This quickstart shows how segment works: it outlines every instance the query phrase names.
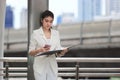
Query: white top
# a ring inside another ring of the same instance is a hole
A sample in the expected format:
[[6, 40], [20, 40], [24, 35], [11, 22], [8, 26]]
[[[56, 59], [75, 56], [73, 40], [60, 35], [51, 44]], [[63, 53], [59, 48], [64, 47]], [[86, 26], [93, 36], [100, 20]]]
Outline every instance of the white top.
[[47, 39], [46, 38], [47, 42], [46, 44], [51, 45], [50, 40], [52, 39]]

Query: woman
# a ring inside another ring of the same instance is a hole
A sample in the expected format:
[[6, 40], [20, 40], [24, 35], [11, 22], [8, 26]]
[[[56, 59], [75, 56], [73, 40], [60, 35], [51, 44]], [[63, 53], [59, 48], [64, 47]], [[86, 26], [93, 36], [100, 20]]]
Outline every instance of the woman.
[[[51, 27], [54, 19], [54, 15], [51, 11], [48, 10], [44, 11], [41, 15], [41, 21], [40, 19], [42, 26], [38, 29], [33, 31], [33, 33], [30, 41], [29, 52], [30, 55], [35, 56], [33, 67], [34, 72], [35, 80], [57, 80], [57, 76], [58, 68], [56, 59], [56, 55], [54, 54], [47, 56], [45, 55], [41, 56], [37, 56], [37, 55], [47, 51], [54, 50], [62, 49], [62, 48], [60, 44], [59, 32], [55, 30], [54, 31]], [[67, 49], [63, 49], [64, 50], [60, 52], [62, 53], [57, 54], [57, 56], [63, 56], [67, 51]]]

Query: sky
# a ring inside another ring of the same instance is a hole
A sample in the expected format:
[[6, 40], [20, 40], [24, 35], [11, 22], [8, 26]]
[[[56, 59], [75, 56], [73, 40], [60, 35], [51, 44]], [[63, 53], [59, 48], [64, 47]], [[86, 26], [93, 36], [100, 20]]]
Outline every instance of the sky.
[[[51, 10], [54, 14], [55, 17], [54, 20], [53, 24], [56, 24], [57, 22], [57, 17], [60, 15], [64, 13], [73, 13], [75, 18], [79, 17], [78, 16], [78, 0], [49, 0], [49, 10]], [[27, 8], [28, 4], [27, 6], [27, 1], [30, 1], [28, 0], [6, 0], [7, 5], [11, 5], [13, 8], [15, 12], [14, 11], [15, 15], [15, 19], [14, 26], [15, 28], [19, 28], [20, 26], [20, 17], [17, 16], [20, 16], [20, 12], [22, 8]], [[101, 0], [103, 4], [102, 8], [102, 12], [101, 10], [103, 16], [104, 14], [105, 16], [105, 0]]]
[[[62, 13], [74, 13], [74, 14], [76, 18], [78, 14], [77, 10], [78, 12], [77, 8], [78, 10], [78, 2], [77, 4], [78, 0], [49, 0], [49, 10], [53, 11], [53, 12], [55, 16], [56, 17]], [[56, 20], [57, 21], [55, 17], [54, 24], [56, 24]]]
[[[77, 1], [79, 0], [49, 0], [49, 10], [50, 10], [54, 13], [55, 17], [55, 19], [53, 23], [54, 24], [56, 24], [57, 20], [57, 16], [61, 15], [63, 13], [74, 13], [74, 16], [77, 17], [77, 12], [78, 14], [77, 10], [78, 12], [77, 8], [77, 4], [78, 6]], [[7, 2], [6, 1], [7, 5], [11, 5], [13, 8], [15, 12], [14, 11], [16, 17], [15, 18], [14, 26], [16, 29], [20, 27], [19, 24], [20, 26], [20, 20], [19, 22], [20, 18], [21, 17], [18, 17], [22, 8], [27, 8], [27, 1], [29, 0], [6, 0]]]
[[22, 7], [27, 8], [27, 0], [6, 0], [6, 4], [9, 5], [13, 6], [12, 7], [22, 8], [24, 8]]
[[[78, 16], [78, 0], [49, 0], [49, 10], [51, 10], [53, 12], [55, 17], [54, 20], [53, 24], [55, 25], [57, 22], [57, 18], [58, 16], [63, 14], [64, 13], [73, 13], [75, 18], [79, 17]], [[7, 5], [11, 5], [13, 8], [15, 16], [15, 21], [14, 19], [15, 23], [14, 21], [14, 26], [16, 29], [20, 27], [20, 12], [22, 8], [26, 8], [27, 10], [27, 5], [28, 7], [27, 2], [30, 0], [6, 0]], [[102, 15], [105, 15], [105, 0], [101, 0], [103, 4], [102, 9]]]

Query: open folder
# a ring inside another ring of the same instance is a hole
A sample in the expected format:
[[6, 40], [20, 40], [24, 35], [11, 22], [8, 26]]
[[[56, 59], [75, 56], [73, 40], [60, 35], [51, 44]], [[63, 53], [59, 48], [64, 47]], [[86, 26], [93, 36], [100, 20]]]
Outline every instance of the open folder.
[[[36, 56], [46, 55], [50, 55], [58, 53], [60, 53], [63, 49], [59, 50], [56, 50], [45, 52], [39, 54]], [[78, 45], [80, 44], [78, 44], [76, 45], [74, 45], [67, 48], [68, 50], [68, 51], [72, 49], [74, 47]]]
[[59, 53], [63, 50], [52, 50], [54, 51], [50, 51], [44, 52], [43, 53], [36, 55], [39, 56], [46, 55], [50, 55], [58, 53]]

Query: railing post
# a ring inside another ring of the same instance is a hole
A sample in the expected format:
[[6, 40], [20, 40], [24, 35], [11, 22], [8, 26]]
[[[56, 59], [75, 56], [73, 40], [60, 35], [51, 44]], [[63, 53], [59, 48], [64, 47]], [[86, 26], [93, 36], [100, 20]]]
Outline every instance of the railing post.
[[76, 80], [80, 79], [79, 78], [79, 62], [77, 62], [76, 65]]
[[111, 30], [112, 24], [112, 20], [111, 18], [109, 22], [108, 33], [108, 41], [110, 44], [112, 40], [111, 39]]
[[9, 72], [8, 74], [9, 70], [9, 65], [7, 61], [5, 64], [5, 80], [10, 80], [8, 79], [9, 77]]
[[80, 43], [82, 46], [83, 42], [83, 28], [84, 22], [81, 23], [80, 32]]
[[10, 45], [8, 41], [7, 43], [7, 49], [9, 50], [10, 49]]
[[85, 77], [85, 80], [88, 80], [88, 77]]

